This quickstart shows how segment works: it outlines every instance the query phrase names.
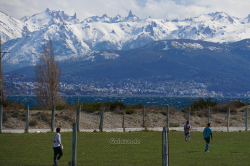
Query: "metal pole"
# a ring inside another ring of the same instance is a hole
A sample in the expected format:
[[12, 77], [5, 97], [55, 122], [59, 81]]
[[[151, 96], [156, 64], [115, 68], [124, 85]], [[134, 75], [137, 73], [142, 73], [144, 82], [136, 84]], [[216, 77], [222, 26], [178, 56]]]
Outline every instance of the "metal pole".
[[167, 106], [166, 115], [166, 128], [168, 132], [169, 130], [169, 106]]
[[165, 127], [163, 127], [162, 138], [162, 166], [168, 166], [168, 135]]
[[123, 132], [125, 132], [124, 120], [125, 116], [125, 109], [123, 109], [123, 119], [122, 124]]
[[145, 119], [144, 121], [145, 117], [145, 106], [143, 106], [143, 127], [145, 127]]
[[247, 131], [248, 125], [248, 108], [246, 108], [246, 118], [245, 131]]
[[210, 118], [209, 120], [210, 116], [210, 105], [208, 108], [208, 124], [210, 120]]
[[72, 142], [72, 166], [76, 166], [76, 154], [77, 156], [76, 151], [77, 145], [76, 147], [77, 141], [77, 133], [76, 129], [77, 131], [76, 126], [77, 128], [76, 123], [73, 123], [73, 127]]
[[3, 73], [1, 65], [2, 54], [1, 53], [2, 53], [1, 50], [1, 37], [0, 39], [0, 77], [1, 75], [0, 82], [0, 96], [1, 100], [0, 98], [1, 102], [5, 102], [4, 101], [3, 95], [4, 97], [3, 92]]
[[103, 131], [103, 119], [105, 108], [103, 105], [102, 111], [100, 123], [100, 128], [99, 126], [100, 131]]
[[[1, 36], [0, 39], [0, 100], [1, 102], [5, 102], [4, 94], [4, 90], [3, 77], [3, 73], [1, 65], [1, 61], [5, 54], [5, 53], [9, 53], [10, 52], [5, 52], [1, 52]], [[3, 53], [3, 57], [2, 54], [2, 53]]]
[[52, 111], [51, 125], [51, 132], [55, 131], [54, 130], [55, 114], [55, 106], [53, 106]]
[[191, 106], [189, 106], [188, 113], [188, 120], [190, 123], [190, 118]]
[[27, 105], [26, 112], [26, 125], [25, 132], [28, 132], [29, 126], [29, 105]]
[[167, 148], [166, 147], [167, 150], [167, 166], [169, 166], [169, 134], [168, 136], [169, 132], [167, 129], [166, 134], [166, 138], [167, 144], [166, 142]]
[[0, 105], [0, 133], [2, 133], [2, 129], [3, 117], [3, 105]]
[[227, 121], [227, 130], [229, 133], [229, 125], [230, 113], [230, 107], [228, 108]]
[[78, 106], [77, 115], [77, 130], [79, 133], [80, 129], [80, 122], [81, 110], [81, 106]]

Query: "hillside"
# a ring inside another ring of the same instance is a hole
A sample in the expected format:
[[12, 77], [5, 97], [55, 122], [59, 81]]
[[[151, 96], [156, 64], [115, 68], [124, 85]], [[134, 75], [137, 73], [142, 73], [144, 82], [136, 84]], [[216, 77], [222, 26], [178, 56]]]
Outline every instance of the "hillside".
[[[61, 81], [70, 83], [69, 80], [74, 77], [95, 81], [105, 79], [112, 80], [135, 79], [142, 79], [143, 81], [158, 82], [166, 82], [173, 81], [182, 82], [186, 80], [192, 80], [198, 83], [202, 83], [206, 85], [208, 90], [218, 92], [231, 93], [233, 92], [238, 93], [250, 91], [250, 73], [249, 40], [245, 40], [229, 44], [228, 45], [203, 41], [190, 40], [186, 39], [180, 39], [176, 40], [168, 40], [156, 42], [139, 48], [128, 50], [106, 50], [93, 52], [79, 58], [72, 58], [66, 61], [59, 62], [59, 65], [62, 71], [62, 76], [67, 76], [67, 81], [63, 77]], [[9, 74], [34, 74], [34, 67], [26, 67], [10, 72]], [[77, 83], [73, 81], [71, 83]]]

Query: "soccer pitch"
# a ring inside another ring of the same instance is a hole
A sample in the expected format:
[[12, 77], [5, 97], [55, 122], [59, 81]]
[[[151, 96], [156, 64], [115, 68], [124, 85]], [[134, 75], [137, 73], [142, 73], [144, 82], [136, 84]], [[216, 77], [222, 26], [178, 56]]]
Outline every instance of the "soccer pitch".
[[[140, 165], [144, 166], [149, 165], [162, 165], [162, 132], [150, 131], [142, 131], [140, 132], [83, 132], [77, 133], [77, 165], [107, 165], [111, 166], [126, 165]], [[169, 133], [169, 165], [172, 166], [192, 165], [197, 166], [201, 165], [204, 166], [208, 165], [219, 166], [237, 165], [244, 166], [250, 165], [250, 140], [249, 142], [250, 132], [213, 132], [213, 139], [210, 144], [209, 152], [204, 152], [205, 148], [205, 143], [202, 132], [191, 132], [191, 141], [186, 143], [183, 132], [171, 131]], [[0, 165], [4, 165], [8, 166], [15, 165], [53, 165], [53, 150], [52, 146], [54, 133], [30, 133], [14, 134], [4, 133], [0, 135]], [[72, 132], [62, 132], [62, 142], [64, 146], [63, 152], [64, 154], [58, 164], [61, 166], [67, 166], [72, 157]]]

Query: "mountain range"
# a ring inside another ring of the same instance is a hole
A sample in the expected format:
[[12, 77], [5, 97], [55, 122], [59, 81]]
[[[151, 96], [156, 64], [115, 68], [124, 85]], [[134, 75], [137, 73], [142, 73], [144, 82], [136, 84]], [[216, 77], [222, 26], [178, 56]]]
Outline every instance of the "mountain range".
[[0, 36], [2, 40], [2, 51], [7, 51], [11, 53], [3, 58], [3, 65], [4, 71], [9, 71], [21, 68], [26, 66], [35, 65], [38, 55], [41, 51], [42, 44], [50, 38], [53, 42], [55, 55], [58, 61], [66, 60], [75, 57], [86, 57], [96, 51], [105, 50], [127, 50], [141, 47], [157, 41], [173, 39], [187, 39], [198, 40], [222, 43], [230, 43], [246, 39], [250, 37], [250, 15], [245, 18], [238, 18], [230, 16], [223, 12], [219, 12], [201, 15], [197, 17], [189, 18], [182, 20], [177, 20], [155, 19], [151, 18], [141, 19], [135, 15], [130, 11], [127, 17], [123, 17], [119, 15], [115, 17], [108, 17], [105, 13], [102, 17], [97, 16], [93, 16], [83, 20], [79, 20], [76, 13], [71, 17], [64, 12], [51, 10], [47, 8], [45, 11], [30, 16], [26, 16], [18, 20], [0, 11]]
[[9, 51], [11, 54], [6, 54], [2, 61], [4, 71], [10, 74], [34, 74], [34, 65], [36, 64], [38, 55], [41, 51], [42, 44], [50, 38], [53, 42], [54, 52], [57, 59], [63, 75], [78, 77], [82, 77], [95, 80], [99, 78], [116, 79], [128, 79], [142, 78], [145, 80], [150, 79], [155, 81], [184, 80], [193, 80], [199, 83], [204, 83], [210, 91], [223, 92], [233, 92], [237, 93], [250, 91], [250, 39], [250, 33], [249, 29], [250, 25], [250, 15], [245, 18], [238, 18], [232, 17], [223, 12], [218, 12], [181, 20], [152, 19], [152, 18], [141, 19], [135, 15], [130, 11], [127, 17], [118, 16], [111, 18], [105, 14], [101, 17], [95, 16], [82, 20], [77, 19], [77, 15], [70, 16], [61, 11], [46, 10], [32, 16], [26, 16], [19, 20], [0, 12], [0, 34], [2, 41], [2, 51]]

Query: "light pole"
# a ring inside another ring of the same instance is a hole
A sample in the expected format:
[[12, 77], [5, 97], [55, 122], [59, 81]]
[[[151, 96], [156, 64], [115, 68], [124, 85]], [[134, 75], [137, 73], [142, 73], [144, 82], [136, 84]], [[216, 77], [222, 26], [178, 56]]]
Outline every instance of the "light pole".
[[[1, 37], [0, 39], [0, 102], [3, 102], [1, 103], [5, 102], [4, 94], [3, 90], [4, 92], [3, 88], [4, 90], [3, 81], [3, 73], [1, 63], [2, 58], [4, 57], [5, 53], [9, 53], [10, 52], [1, 52]], [[1, 54], [3, 53], [3, 55]]]

